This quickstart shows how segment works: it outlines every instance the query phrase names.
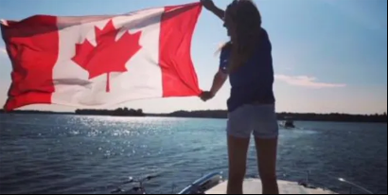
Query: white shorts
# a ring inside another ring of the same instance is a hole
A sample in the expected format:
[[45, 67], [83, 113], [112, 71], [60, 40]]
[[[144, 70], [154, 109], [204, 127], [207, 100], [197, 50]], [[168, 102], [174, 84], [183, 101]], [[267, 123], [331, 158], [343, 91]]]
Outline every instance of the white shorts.
[[279, 128], [275, 109], [275, 105], [243, 105], [234, 111], [228, 114], [228, 118], [227, 131], [228, 135], [239, 138], [250, 138], [252, 133], [256, 138], [267, 139], [273, 139], [278, 137], [279, 133]]

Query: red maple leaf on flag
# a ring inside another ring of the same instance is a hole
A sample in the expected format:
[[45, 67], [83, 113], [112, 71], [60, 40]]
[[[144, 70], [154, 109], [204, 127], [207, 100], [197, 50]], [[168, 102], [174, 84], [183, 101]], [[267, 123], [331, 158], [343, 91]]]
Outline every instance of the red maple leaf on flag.
[[116, 38], [118, 34], [120, 29], [115, 29], [115, 28], [111, 19], [101, 31], [99, 28], [95, 27], [95, 33], [96, 41], [97, 45], [95, 47], [86, 39], [82, 44], [76, 44], [76, 53], [72, 60], [85, 70], [89, 72], [89, 79], [92, 79], [101, 75], [107, 74], [107, 78], [106, 91], [109, 92], [110, 90], [110, 72], [126, 72], [127, 70], [125, 66], [126, 64], [141, 48], [139, 44], [139, 40], [142, 32], [138, 32], [133, 34], [126, 32], [116, 41]]

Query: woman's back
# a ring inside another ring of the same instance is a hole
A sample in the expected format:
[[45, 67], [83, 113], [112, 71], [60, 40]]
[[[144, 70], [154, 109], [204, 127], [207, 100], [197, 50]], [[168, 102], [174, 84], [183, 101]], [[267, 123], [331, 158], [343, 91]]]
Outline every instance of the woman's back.
[[[275, 99], [273, 91], [274, 75], [273, 63], [272, 56], [272, 48], [270, 40], [268, 35], [265, 29], [262, 29], [259, 41], [252, 57], [242, 66], [237, 69], [229, 75], [230, 79], [230, 83], [232, 87], [231, 92], [231, 96], [228, 102], [228, 107], [230, 107], [230, 111], [244, 104], [247, 104], [255, 102], [259, 102], [265, 104], [275, 104]], [[221, 54], [222, 61], [226, 61], [230, 56], [231, 47], [225, 47]]]

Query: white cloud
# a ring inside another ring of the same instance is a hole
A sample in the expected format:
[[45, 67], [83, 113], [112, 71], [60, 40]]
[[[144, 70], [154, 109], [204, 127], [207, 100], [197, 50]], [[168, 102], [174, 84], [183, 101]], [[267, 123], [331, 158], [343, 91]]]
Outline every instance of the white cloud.
[[313, 77], [305, 76], [297, 76], [279, 75], [275, 75], [276, 80], [282, 81], [288, 83], [289, 85], [298, 86], [302, 87], [315, 89], [330, 88], [342, 88], [347, 86], [346, 84], [326, 83], [321, 82], [317, 82], [317, 78]]
[[7, 52], [5, 48], [1, 48], [0, 46], [0, 53], [3, 54], [7, 54]]

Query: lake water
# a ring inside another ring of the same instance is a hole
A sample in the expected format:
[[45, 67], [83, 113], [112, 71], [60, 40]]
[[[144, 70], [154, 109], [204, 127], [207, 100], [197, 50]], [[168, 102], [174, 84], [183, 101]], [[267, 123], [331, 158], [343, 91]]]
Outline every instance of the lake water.
[[[155, 118], [100, 117], [64, 115], [0, 115], [0, 193], [108, 193], [115, 189], [116, 185], [124, 181], [129, 177], [139, 177], [149, 175], [159, 176], [145, 185], [149, 193], [170, 193], [175, 185], [175, 193], [204, 174], [215, 171], [227, 171], [227, 157], [225, 132], [226, 120], [212, 119]], [[320, 187], [327, 187], [341, 193], [346, 193], [349, 187], [338, 183], [335, 178], [342, 177], [361, 185], [376, 193], [387, 194], [387, 124], [330, 123], [312, 122], [297, 122], [298, 130], [281, 130], [278, 160], [278, 178], [296, 181], [304, 179], [307, 171], [311, 171], [311, 180]], [[247, 177], [257, 177], [256, 159], [253, 142], [249, 153]]]

